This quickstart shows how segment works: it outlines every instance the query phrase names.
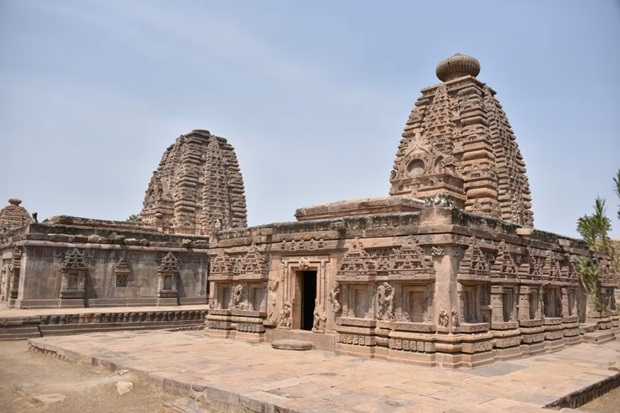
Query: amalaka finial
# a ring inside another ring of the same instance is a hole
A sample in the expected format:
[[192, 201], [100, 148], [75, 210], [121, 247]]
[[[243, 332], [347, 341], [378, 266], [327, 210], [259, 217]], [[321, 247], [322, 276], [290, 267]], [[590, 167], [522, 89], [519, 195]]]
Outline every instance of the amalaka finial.
[[436, 74], [439, 79], [445, 82], [450, 80], [469, 75], [475, 77], [480, 73], [480, 64], [478, 60], [473, 57], [458, 53], [441, 61], [436, 68]]
[[8, 199], [9, 204], [13, 205], [18, 206], [21, 204], [22, 200], [17, 198], [12, 198]]

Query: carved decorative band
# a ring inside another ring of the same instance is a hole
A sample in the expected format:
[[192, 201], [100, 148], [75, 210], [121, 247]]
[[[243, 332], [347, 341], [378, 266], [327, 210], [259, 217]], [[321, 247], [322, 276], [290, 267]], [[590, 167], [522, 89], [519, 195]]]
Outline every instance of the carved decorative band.
[[389, 348], [392, 350], [404, 351], [426, 353], [435, 353], [435, 344], [431, 342], [418, 341], [398, 339], [389, 339]]

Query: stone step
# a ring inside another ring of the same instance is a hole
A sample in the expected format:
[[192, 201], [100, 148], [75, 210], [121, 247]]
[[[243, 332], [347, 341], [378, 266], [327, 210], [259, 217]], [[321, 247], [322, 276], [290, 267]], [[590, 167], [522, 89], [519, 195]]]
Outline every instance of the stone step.
[[335, 351], [335, 335], [327, 333], [321, 334], [317, 334], [311, 331], [303, 330], [270, 329], [266, 331], [267, 341], [272, 342], [277, 340], [290, 339], [304, 341], [312, 343], [314, 349], [325, 351]]
[[613, 331], [607, 330], [600, 330], [595, 332], [585, 333], [583, 337], [584, 342], [588, 342], [597, 344], [601, 344], [615, 340], [615, 335]]
[[597, 324], [595, 323], [585, 323], [579, 325], [581, 332], [581, 334], [591, 333], [596, 331], [598, 328]]
[[208, 413], [208, 411], [204, 410], [201, 406], [197, 401], [190, 398], [180, 398], [174, 401], [165, 403], [164, 406], [176, 413]]
[[311, 350], [314, 345], [310, 342], [300, 340], [288, 339], [283, 339], [281, 340], [276, 340], [272, 342], [272, 348], [280, 350], [285, 350], [304, 351]]
[[32, 338], [41, 337], [41, 335], [37, 330], [36, 332], [32, 332], [28, 333], [29, 332], [15, 333], [6, 333], [0, 334], [0, 341], [24, 340], [26, 340]]
[[22, 325], [16, 325], [14, 326], [6, 326], [0, 327], [0, 341], [7, 340], [21, 340], [36, 337], [41, 337], [41, 335], [37, 326], [37, 325], [24, 326]]

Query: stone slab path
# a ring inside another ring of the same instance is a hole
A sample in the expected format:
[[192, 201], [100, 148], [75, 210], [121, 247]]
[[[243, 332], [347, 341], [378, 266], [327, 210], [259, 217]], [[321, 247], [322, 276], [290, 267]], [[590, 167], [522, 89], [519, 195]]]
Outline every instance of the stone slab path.
[[301, 352], [275, 350], [269, 343], [251, 344], [230, 340], [206, 338], [198, 331], [143, 331], [98, 333], [73, 336], [33, 338], [29, 342], [35, 348], [56, 354], [69, 360], [107, 366], [112, 369], [129, 369], [162, 386], [164, 391], [200, 399], [215, 412], [367, 412], [395, 413], [406, 412], [550, 412], [542, 407], [567, 395], [618, 374], [618, 370], [610, 369], [620, 363], [620, 339], [601, 345], [583, 343], [554, 353], [497, 363], [472, 369], [453, 369], [421, 367], [379, 360], [354, 358], [316, 350]]

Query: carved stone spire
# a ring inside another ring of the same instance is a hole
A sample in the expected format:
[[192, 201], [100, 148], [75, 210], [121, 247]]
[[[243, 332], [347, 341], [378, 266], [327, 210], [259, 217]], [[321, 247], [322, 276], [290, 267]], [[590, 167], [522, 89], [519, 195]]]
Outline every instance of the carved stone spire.
[[528, 227], [533, 227], [533, 215], [531, 209], [531, 196], [524, 163], [510, 125], [492, 89], [476, 79], [480, 69], [480, 63], [473, 57], [457, 54], [439, 63], [435, 72], [443, 83], [422, 90], [422, 95], [417, 101], [405, 126], [390, 177], [390, 195], [408, 195], [415, 198], [424, 198], [442, 192], [451, 196], [455, 201], [455, 206], [476, 214], [492, 217]]
[[151, 223], [157, 226], [164, 232], [206, 235], [218, 229], [239, 228], [247, 227], [247, 215], [243, 181], [234, 149], [225, 139], [211, 134], [204, 130], [195, 130], [190, 133], [179, 137], [165, 152], [158, 168], [154, 173], [148, 187], [140, 216], [143, 222]]
[[10, 198], [8, 201], [9, 205], [1, 209], [0, 210], [0, 232], [24, 226], [30, 223], [31, 219], [30, 215], [26, 209], [20, 205], [22, 201], [16, 198]]

